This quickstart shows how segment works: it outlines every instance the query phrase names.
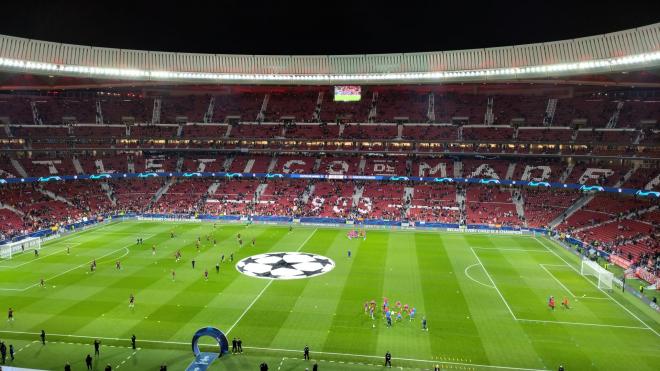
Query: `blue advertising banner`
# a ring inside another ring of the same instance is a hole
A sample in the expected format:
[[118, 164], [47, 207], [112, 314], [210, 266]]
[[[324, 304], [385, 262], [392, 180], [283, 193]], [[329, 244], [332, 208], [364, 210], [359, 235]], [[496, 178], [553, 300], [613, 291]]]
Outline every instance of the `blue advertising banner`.
[[60, 175], [44, 177], [10, 178], [0, 178], [0, 184], [11, 184], [81, 180], [130, 179], [134, 178], [143, 179], [163, 177], [188, 178], [206, 177], [232, 179], [267, 179], [271, 180], [282, 179], [314, 179], [337, 180], [368, 181], [413, 182], [431, 182], [453, 184], [473, 184], [532, 187], [543, 187], [576, 190], [584, 192], [605, 192], [623, 194], [641, 197], [651, 197], [660, 198], [660, 192], [656, 191], [626, 188], [606, 187], [598, 185], [568, 184], [556, 182], [542, 182], [515, 180], [509, 180], [474, 178], [456, 178], [389, 176], [339, 175], [317, 174], [291, 174], [269, 173], [240, 173], [218, 172], [143, 172], [141, 173], [111, 173], [84, 175]]

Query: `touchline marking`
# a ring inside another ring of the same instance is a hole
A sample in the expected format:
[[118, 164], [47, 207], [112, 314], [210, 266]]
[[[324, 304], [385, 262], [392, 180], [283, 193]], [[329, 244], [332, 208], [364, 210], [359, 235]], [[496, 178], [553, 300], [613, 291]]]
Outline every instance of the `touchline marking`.
[[[269, 280], [267, 284], [264, 287], [249, 305], [242, 313], [239, 317], [225, 333], [227, 336], [235, 327], [241, 320], [251, 308], [259, 299], [275, 280]], [[312, 232], [303, 242], [298, 248], [295, 252], [299, 252], [307, 243], [316, 232], [318, 228], [315, 228]]]
[[499, 248], [475, 247], [471, 247], [474, 249], [488, 250], [501, 251], [505, 251], [526, 252], [531, 252], [548, 253], [548, 251], [536, 249], [526, 249], [506, 248]]
[[[586, 280], [607, 296], [613, 301], [626, 311], [632, 316], [645, 326], [657, 336], [660, 337], [660, 333], [659, 333], [647, 324], [631, 311], [610, 295], [606, 291], [601, 289], [595, 284], [590, 280], [585, 278]], [[581, 273], [578, 270], [559, 255], [551, 249], [544, 243], [536, 237], [533, 238], [543, 246], [549, 251], [551, 252], [561, 260], [568, 266], [570, 267], [579, 274]]]
[[[493, 365], [486, 365], [474, 363], [467, 363], [444, 361], [393, 357], [393, 360], [401, 360], [413, 362], [432, 363], [440, 363], [456, 365], [469, 366], [508, 370], [533, 371], [549, 371], [548, 369], [528, 368], [512, 367]], [[48, 336], [59, 337], [65, 337], [94, 340], [95, 339], [113, 341], [123, 341], [130, 342], [129, 338], [116, 338], [110, 337], [90, 336], [63, 334], [49, 333]], [[314, 351], [314, 353], [346, 357], [359, 357], [364, 358], [383, 359], [382, 355], [365, 355], [349, 353], [326, 352], [320, 351]], [[151, 340], [138, 340], [143, 343], [164, 344], [181, 345], [189, 347], [191, 342]], [[264, 351], [281, 352], [300, 353], [300, 350], [285, 349], [258, 347], [243, 347], [246, 349], [260, 350]], [[12, 334], [31, 335], [37, 336], [41, 333], [35, 332], [11, 331], [4, 330], [0, 330], [0, 333]], [[214, 344], [200, 344], [211, 346]], [[39, 341], [34, 341], [34, 343]]]
[[517, 320], [516, 316], [515, 315], [510, 307], [508, 303], [494, 282], [494, 281], [483, 264], [473, 248], [471, 246], [470, 248], [471, 250], [478, 262], [482, 267], [485, 273], [492, 284], [494, 289], [496, 290], [499, 295], [512, 316], [513, 318]]
[[587, 323], [575, 322], [555, 321], [547, 320], [543, 320], [523, 319], [521, 318], [517, 321], [526, 322], [535, 322], [542, 323], [561, 324], [570, 325], [589, 326], [600, 327], [615, 328], [634, 329], [643, 330], [647, 331], [650, 328], [638, 326], [612, 325], [606, 324]]
[[118, 369], [129, 360], [134, 356], [136, 355], [136, 353], [141, 349], [139, 348], [134, 351], [128, 356], [123, 360], [122, 361], [120, 364], [115, 367], [115, 369]]
[[471, 275], [467, 272], [473, 267], [481, 265], [479, 263], [475, 263], [475, 264], [469, 266], [465, 268], [464, 272], [467, 277], [473, 281], [488, 288], [495, 288], [494, 286], [483, 283], [477, 280], [470, 276]]
[[[429, 360], [398, 357], [392, 357], [392, 360], [400, 360], [414, 362], [440, 364], [447, 364], [463, 366], [471, 366], [489, 368], [510, 370], [533, 371], [547, 371], [547, 369], [526, 368], [492, 365], [488, 365], [472, 363], [453, 362], [449, 361]], [[322, 351], [315, 351], [312, 353], [318, 354], [331, 355], [345, 357], [354, 357], [365, 358], [382, 359], [382, 356], [364, 355], [349, 353], [326, 352]], [[278, 352], [289, 352], [300, 353], [300, 350], [280, 349], [275, 348], [253, 347], [246, 347], [244, 348], [249, 349]], [[351, 362], [335, 361], [338, 363], [349, 363]], [[333, 362], [332, 360], [327, 362]]]

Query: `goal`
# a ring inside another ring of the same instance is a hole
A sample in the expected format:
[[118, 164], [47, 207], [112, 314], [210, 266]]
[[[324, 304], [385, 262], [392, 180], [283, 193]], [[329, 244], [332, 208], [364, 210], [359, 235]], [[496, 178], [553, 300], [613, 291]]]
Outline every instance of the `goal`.
[[27, 251], [40, 250], [41, 248], [41, 238], [37, 237], [29, 237], [15, 242], [11, 242], [6, 244], [0, 245], [0, 259], [11, 259], [13, 255], [19, 254]]
[[598, 288], [611, 290], [613, 281], [613, 273], [606, 270], [602, 267], [596, 262], [587, 259], [583, 259], [581, 265], [581, 274], [584, 276], [593, 276], [597, 278], [598, 282]]

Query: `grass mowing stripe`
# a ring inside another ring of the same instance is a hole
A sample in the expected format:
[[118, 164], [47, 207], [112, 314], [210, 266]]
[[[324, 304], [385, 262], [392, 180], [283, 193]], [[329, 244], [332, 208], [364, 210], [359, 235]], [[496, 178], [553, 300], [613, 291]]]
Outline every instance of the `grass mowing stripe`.
[[493, 287], [496, 291], [502, 300], [514, 320], [518, 318], [516, 316], [513, 312], [511, 308], [501, 292], [498, 288], [488, 271], [472, 247], [470, 247], [470, 249], [478, 262], [479, 266], [480, 264], [485, 273]]
[[569, 295], [573, 297], [574, 298], [577, 296], [558, 279], [546, 268], [544, 264], [539, 264], [539, 265], [544, 271], [548, 273], [548, 275], [560, 285], [565, 290], [569, 293]]
[[[229, 328], [225, 334], [229, 334], [243, 318], [247, 313], [262, 296], [264, 292], [268, 289], [275, 280], [271, 279], [268, 282], [255, 298], [250, 303], [237, 319]], [[295, 251], [298, 252], [305, 246], [316, 233], [318, 229], [315, 228], [312, 232], [298, 247]]]
[[[660, 360], [658, 337], [576, 272], [577, 257], [553, 245], [554, 253], [531, 237], [478, 235], [453, 233], [379, 230], [369, 231], [368, 241], [345, 239], [346, 228], [320, 228], [306, 245], [309, 252], [323, 254], [336, 261], [336, 268], [328, 274], [297, 282], [274, 281], [232, 330], [231, 335], [241, 335], [248, 354], [220, 359], [217, 368], [251, 369], [264, 360], [276, 367], [284, 354], [297, 357], [306, 341], [312, 346], [312, 358], [328, 360], [322, 368], [332, 370], [365, 369], [360, 363], [379, 363], [386, 346], [392, 351], [396, 367], [428, 368], [431, 363], [439, 363], [442, 368], [491, 369], [556, 369], [561, 362], [569, 369], [636, 370], [655, 370]], [[37, 334], [43, 327], [51, 339], [66, 342], [44, 347], [36, 344], [22, 350], [14, 365], [30, 368], [59, 369], [73, 354], [72, 367], [84, 369], [84, 362], [76, 354], [86, 349], [67, 344], [72, 341], [87, 342], [88, 338], [58, 338], [53, 334], [104, 334], [104, 346], [117, 345], [126, 347], [134, 331], [143, 350], [133, 357], [129, 351], [113, 352], [111, 347], [101, 360], [126, 371], [151, 369], [164, 362], [173, 369], [183, 369], [189, 362], [189, 336], [199, 327], [213, 325], [223, 329], [229, 328], [264, 287], [262, 281], [242, 276], [230, 265], [204, 282], [201, 273], [205, 267], [213, 267], [222, 252], [240, 257], [266, 251], [289, 251], [309, 236], [313, 228], [301, 227], [282, 238], [289, 226], [227, 224], [216, 230], [217, 248], [205, 241], [199, 254], [194, 247], [195, 236], [211, 232], [212, 223], [131, 222], [127, 221], [52, 246], [54, 251], [76, 242], [71, 255], [58, 254], [0, 274], [6, 288], [13, 282], [33, 284], [37, 275], [51, 276], [128, 243], [132, 236], [157, 235], [142, 246], [130, 247], [130, 254], [122, 259], [123, 271], [114, 271], [114, 256], [105, 258], [93, 276], [81, 268], [55, 279], [45, 290], [0, 291], [0, 301], [18, 309], [16, 322], [0, 322], [0, 330], [32, 333], [0, 335], [19, 349], [38, 338]], [[418, 318], [427, 313], [431, 330], [427, 333], [405, 323], [385, 332], [380, 322], [375, 330], [362, 309], [363, 302], [387, 292], [419, 307]], [[574, 310], [551, 313], [545, 304], [545, 294], [566, 292], [560, 282], [577, 297]], [[617, 291], [608, 294], [621, 301], [650, 326], [659, 326], [654, 313], [632, 298]], [[259, 239], [256, 247], [238, 248], [233, 236], [236, 232]], [[520, 321], [514, 321], [495, 289], [474, 283], [465, 273], [485, 285], [491, 278]], [[128, 292], [139, 292], [135, 313], [126, 309]], [[290, 357], [282, 369], [302, 368], [310, 364]], [[169, 255], [181, 247], [186, 260], [177, 265]], [[169, 266], [179, 268], [176, 285], [169, 280]], [[168, 233], [173, 227], [181, 237], [171, 241]], [[31, 256], [20, 256], [12, 264], [30, 261]], [[151, 242], [158, 243], [157, 256], [151, 255]], [[198, 269], [190, 269], [190, 257], [197, 259]], [[345, 257], [348, 246], [355, 252], [352, 260]], [[582, 294], [600, 299], [587, 301]]]
[[380, 248], [387, 243], [388, 233], [384, 231], [369, 231], [367, 240], [356, 239], [346, 240], [345, 244], [351, 248], [354, 253], [351, 259], [351, 265], [345, 278], [346, 284], [341, 291], [329, 331], [322, 345], [323, 351], [343, 351], [347, 349], [354, 349], [358, 347], [368, 353], [376, 353], [378, 336], [382, 330], [382, 323], [372, 327], [375, 323], [360, 310], [366, 300], [376, 300], [379, 306], [384, 288], [385, 263], [387, 256]]

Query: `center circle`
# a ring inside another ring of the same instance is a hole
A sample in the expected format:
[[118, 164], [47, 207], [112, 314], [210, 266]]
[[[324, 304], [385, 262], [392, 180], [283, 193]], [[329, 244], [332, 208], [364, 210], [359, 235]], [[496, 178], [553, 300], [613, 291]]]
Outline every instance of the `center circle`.
[[242, 259], [236, 264], [236, 268], [239, 272], [248, 276], [267, 279], [273, 279], [284, 280], [308, 278], [320, 275], [328, 272], [334, 269], [335, 265], [334, 261], [326, 257], [320, 255], [302, 252], [271, 252], [252, 256]]

